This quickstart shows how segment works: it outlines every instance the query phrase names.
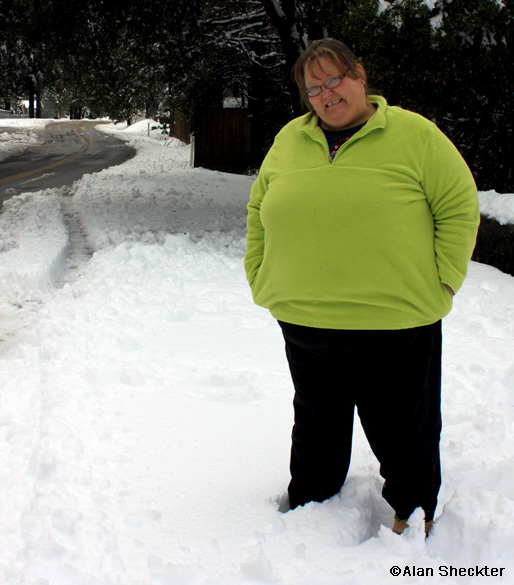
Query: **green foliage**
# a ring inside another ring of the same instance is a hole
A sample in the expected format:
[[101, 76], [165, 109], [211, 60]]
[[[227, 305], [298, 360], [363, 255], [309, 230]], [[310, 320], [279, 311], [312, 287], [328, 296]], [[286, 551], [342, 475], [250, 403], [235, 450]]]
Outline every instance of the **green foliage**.
[[253, 145], [258, 154], [259, 163], [280, 127], [293, 116], [293, 105], [291, 97], [289, 71], [284, 65], [285, 60], [282, 44], [268, 17], [263, 2], [259, 0], [204, 0], [198, 22], [196, 41], [187, 56], [187, 65], [182, 76], [170, 88], [168, 107], [178, 107], [192, 119], [197, 109], [206, 106], [221, 106], [225, 97], [237, 97], [247, 109], [254, 122]]
[[26, 95], [30, 86], [36, 91], [44, 91], [72, 111], [77, 103], [97, 115], [109, 115], [115, 119], [127, 118], [144, 109], [146, 104], [155, 100], [154, 95], [162, 92], [172, 77], [170, 71], [180, 68], [182, 55], [191, 41], [195, 26], [199, 0], [170, 3], [166, 0], [155, 0], [143, 3], [132, 0], [106, 2], [102, 0], [88, 0], [79, 4], [63, 0], [14, 0], [8, 8], [4, 7], [5, 0], [0, 1], [0, 96]]
[[328, 35], [343, 40], [362, 58], [373, 86], [392, 103], [416, 111], [435, 121], [457, 146], [471, 167], [480, 189], [512, 190], [514, 186], [514, 118], [511, 113], [514, 108], [514, 56], [513, 52], [514, 0], [437, 0], [431, 10], [423, 0], [391, 0], [388, 4], [377, 0], [332, 0], [322, 2], [317, 18], [328, 24]]

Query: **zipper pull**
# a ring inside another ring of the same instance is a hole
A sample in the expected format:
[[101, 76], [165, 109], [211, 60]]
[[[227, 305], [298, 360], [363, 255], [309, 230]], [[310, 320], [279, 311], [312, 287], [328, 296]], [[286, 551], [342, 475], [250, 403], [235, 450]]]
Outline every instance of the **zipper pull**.
[[333, 162], [335, 156], [340, 148], [349, 138], [350, 137], [344, 137], [340, 139], [339, 139], [334, 146], [329, 156], [329, 163]]

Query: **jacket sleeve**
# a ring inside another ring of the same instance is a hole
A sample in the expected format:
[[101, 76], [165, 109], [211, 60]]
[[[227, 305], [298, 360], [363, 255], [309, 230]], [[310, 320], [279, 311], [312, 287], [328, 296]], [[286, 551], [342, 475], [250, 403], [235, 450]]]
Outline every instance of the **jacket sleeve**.
[[258, 176], [252, 187], [251, 191], [250, 200], [247, 207], [248, 211], [247, 222], [247, 234], [246, 238], [247, 248], [244, 260], [245, 271], [250, 286], [253, 291], [253, 285], [262, 262], [264, 254], [264, 228], [261, 221], [260, 212], [261, 204], [267, 191], [268, 181], [265, 171], [265, 161], [264, 161]]
[[441, 131], [435, 127], [427, 142], [423, 168], [423, 187], [434, 219], [435, 237], [435, 254], [441, 283], [448, 285], [455, 293], [462, 286], [474, 247], [480, 218], [477, 189], [471, 172], [466, 163], [454, 145]]

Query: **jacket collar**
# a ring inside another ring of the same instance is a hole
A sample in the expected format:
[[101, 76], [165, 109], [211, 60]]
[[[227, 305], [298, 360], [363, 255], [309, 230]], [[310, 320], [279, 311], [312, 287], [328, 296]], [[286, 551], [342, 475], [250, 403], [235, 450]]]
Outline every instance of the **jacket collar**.
[[[385, 127], [387, 123], [386, 114], [386, 110], [388, 106], [386, 99], [381, 96], [370, 95], [368, 98], [371, 103], [377, 106], [377, 109], [374, 115], [370, 118], [365, 126], [361, 130], [363, 136], [376, 129]], [[306, 131], [313, 139], [324, 139], [323, 131], [319, 125], [319, 118], [314, 112], [310, 112], [298, 118], [299, 123], [297, 129], [297, 130]]]

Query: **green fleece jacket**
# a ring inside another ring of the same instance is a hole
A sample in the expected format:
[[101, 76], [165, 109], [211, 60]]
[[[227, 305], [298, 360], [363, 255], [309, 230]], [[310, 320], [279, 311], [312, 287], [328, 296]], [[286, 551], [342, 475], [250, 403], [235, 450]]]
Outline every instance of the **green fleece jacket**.
[[326, 139], [315, 114], [309, 113], [290, 122], [278, 134], [262, 165], [259, 175], [252, 188], [248, 211], [247, 251], [245, 257], [245, 269], [255, 303], [268, 309], [276, 319], [305, 326], [336, 329], [405, 329], [434, 323], [451, 311], [452, 297], [445, 284], [455, 292], [462, 286], [475, 242], [479, 219], [477, 190], [470, 170], [450, 140], [431, 122], [419, 115], [387, 104], [383, 97], [371, 96], [369, 100], [377, 106], [377, 111], [362, 129], [341, 147], [331, 164]]

